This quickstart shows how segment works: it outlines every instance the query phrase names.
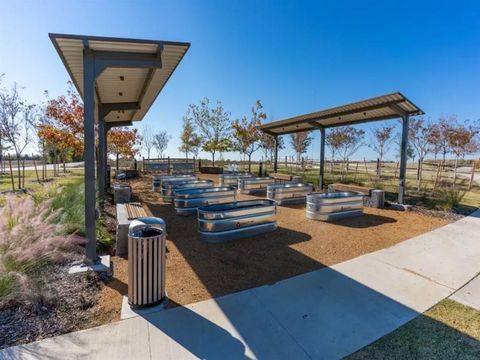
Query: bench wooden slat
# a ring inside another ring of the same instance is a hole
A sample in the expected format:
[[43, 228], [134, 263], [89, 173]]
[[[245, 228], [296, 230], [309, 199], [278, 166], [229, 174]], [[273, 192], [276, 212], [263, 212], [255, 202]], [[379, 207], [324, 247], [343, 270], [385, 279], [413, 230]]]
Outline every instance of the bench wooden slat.
[[292, 179], [292, 175], [287, 174], [275, 173], [271, 173], [273, 174], [269, 174], [269, 176], [275, 179], [289, 181], [293, 180]]
[[127, 203], [125, 205], [127, 212], [128, 216], [128, 220], [131, 220], [136, 219], [140, 217], [146, 217], [148, 216], [145, 210], [140, 203]]
[[371, 191], [375, 189], [361, 186], [345, 184], [339, 184], [337, 183], [332, 185], [336, 192], [337, 191], [354, 191], [363, 193], [365, 195], [369, 196], [371, 195]]

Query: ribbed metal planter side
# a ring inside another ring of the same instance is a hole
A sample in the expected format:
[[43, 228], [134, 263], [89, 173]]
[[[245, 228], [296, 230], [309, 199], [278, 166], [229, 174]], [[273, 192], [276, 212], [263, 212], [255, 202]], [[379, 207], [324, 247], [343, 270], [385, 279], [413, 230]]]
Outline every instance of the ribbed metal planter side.
[[358, 192], [333, 192], [329, 193], [315, 193], [307, 195], [306, 216], [309, 219], [325, 221], [333, 221], [346, 218], [359, 216], [363, 216], [363, 194]]
[[200, 240], [211, 243], [220, 243], [246, 237], [250, 237], [277, 229], [276, 208], [276, 202], [267, 199], [256, 200], [240, 201], [214, 205], [210, 205], [198, 208], [198, 231]]
[[275, 184], [275, 179], [268, 177], [251, 177], [247, 178], [238, 178], [238, 187], [239, 191], [243, 194], [249, 194], [259, 192], [266, 191], [267, 186]]
[[236, 188], [229, 186], [224, 186], [222, 187], [211, 187], [175, 190], [174, 197], [174, 201], [175, 213], [178, 215], [193, 215], [197, 213], [197, 208], [208, 205], [235, 201], [236, 195]]
[[159, 218], [140, 218], [130, 223], [128, 242], [128, 303], [134, 308], [138, 308], [155, 305], [163, 301], [166, 295], [165, 288], [166, 254], [166, 226], [164, 221]]
[[196, 180], [198, 178], [190, 174], [188, 175], [153, 175], [152, 178], [152, 191], [159, 192], [161, 192], [162, 185], [163, 181], [173, 180], [174, 181]]
[[241, 178], [250, 178], [255, 176], [253, 174], [245, 173], [227, 173], [225, 174], [219, 174], [218, 178], [220, 186], [232, 186], [237, 187], [238, 185], [238, 179]]
[[215, 183], [211, 180], [191, 180], [177, 181], [169, 180], [162, 183], [162, 200], [165, 202], [172, 202], [173, 200], [174, 191], [186, 188], [198, 188], [213, 187]]
[[277, 201], [277, 204], [280, 205], [296, 203], [305, 203], [307, 195], [313, 192], [313, 184], [297, 183], [285, 183], [281, 184], [269, 185], [267, 187], [267, 198], [273, 200]]

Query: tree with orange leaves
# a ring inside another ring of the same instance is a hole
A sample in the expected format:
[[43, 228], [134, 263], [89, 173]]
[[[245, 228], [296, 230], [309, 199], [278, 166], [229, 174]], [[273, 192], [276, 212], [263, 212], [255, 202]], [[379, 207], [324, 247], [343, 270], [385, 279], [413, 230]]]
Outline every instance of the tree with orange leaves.
[[120, 156], [128, 158], [134, 157], [139, 151], [136, 146], [141, 144], [141, 138], [139, 134], [137, 129], [129, 129], [125, 127], [121, 128], [115, 129], [110, 130], [107, 134], [107, 148], [108, 154], [115, 156], [116, 160], [116, 166], [118, 170], [118, 161]]
[[74, 156], [79, 156], [83, 153], [84, 141], [84, 118], [83, 104], [79, 96], [73, 88], [71, 82], [69, 82], [69, 87], [66, 95], [62, 95], [54, 99], [48, 99], [45, 112], [47, 119], [39, 124], [37, 132], [40, 139], [49, 147], [55, 150], [60, 156], [65, 168], [66, 155], [71, 151]]

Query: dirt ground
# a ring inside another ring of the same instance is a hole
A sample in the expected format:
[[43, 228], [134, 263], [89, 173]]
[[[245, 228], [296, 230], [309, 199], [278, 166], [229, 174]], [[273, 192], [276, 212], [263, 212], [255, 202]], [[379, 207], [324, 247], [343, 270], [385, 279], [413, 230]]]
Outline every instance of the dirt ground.
[[[307, 220], [304, 205], [279, 206], [277, 215], [278, 229], [274, 232], [221, 244], [212, 244], [200, 242], [197, 237], [196, 216], [184, 217], [174, 215], [172, 204], [162, 202], [160, 195], [151, 191], [151, 178], [146, 176], [131, 182], [134, 195], [152, 215], [163, 218], [167, 224], [167, 256], [166, 289], [171, 306], [187, 304], [263, 285], [275, 283], [280, 280], [335, 264], [364, 254], [388, 247], [453, 221], [412, 212], [402, 212], [393, 210], [365, 208], [363, 217], [342, 220], [332, 223]], [[114, 279], [105, 288], [101, 295], [104, 316], [109, 317], [113, 320], [119, 318], [122, 296], [127, 293], [127, 259], [113, 257]], [[209, 178], [217, 181], [217, 175], [202, 175], [201, 178]], [[252, 198], [251, 196], [239, 195], [238, 200]]]

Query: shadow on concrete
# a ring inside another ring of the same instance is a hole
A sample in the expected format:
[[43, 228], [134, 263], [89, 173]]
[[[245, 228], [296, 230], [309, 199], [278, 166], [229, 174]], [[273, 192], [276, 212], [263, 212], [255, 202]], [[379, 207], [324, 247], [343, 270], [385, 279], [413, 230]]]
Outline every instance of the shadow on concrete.
[[[150, 324], [172, 339], [184, 348], [190, 353], [201, 359], [249, 359], [245, 354], [246, 350], [245, 345], [227, 331], [213, 322], [185, 307], [181, 307], [180, 304], [171, 304], [177, 307], [173, 309], [146, 315], [143, 316]], [[176, 353], [172, 358], [174, 358], [180, 354]]]

